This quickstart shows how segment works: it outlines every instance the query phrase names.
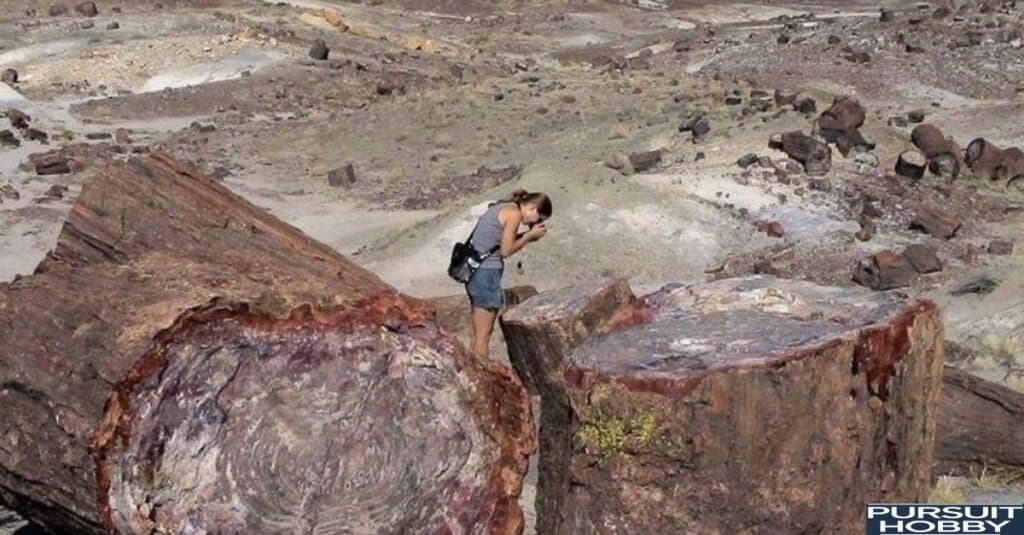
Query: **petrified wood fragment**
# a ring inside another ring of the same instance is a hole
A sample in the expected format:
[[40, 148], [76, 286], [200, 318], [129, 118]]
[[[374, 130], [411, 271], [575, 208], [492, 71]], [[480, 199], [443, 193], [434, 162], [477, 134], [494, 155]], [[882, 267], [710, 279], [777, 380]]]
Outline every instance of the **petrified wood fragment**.
[[528, 397], [510, 369], [475, 359], [433, 324], [426, 304], [401, 295], [367, 271], [235, 195], [199, 171], [160, 155], [110, 165], [84, 186], [54, 249], [33, 274], [0, 288], [0, 501], [57, 533], [283, 533], [318, 532], [517, 533], [523, 522], [516, 500], [534, 441]]
[[542, 394], [541, 452], [537, 510], [539, 533], [766, 533], [861, 533], [864, 503], [918, 501], [927, 496], [935, 431], [935, 409], [942, 373], [942, 327], [937, 309], [928, 301], [903, 302], [893, 296], [854, 289], [836, 289], [766, 277], [750, 277], [689, 287], [671, 286], [637, 300], [621, 282], [570, 288], [536, 296], [506, 313], [503, 325], [513, 361], [530, 368]]

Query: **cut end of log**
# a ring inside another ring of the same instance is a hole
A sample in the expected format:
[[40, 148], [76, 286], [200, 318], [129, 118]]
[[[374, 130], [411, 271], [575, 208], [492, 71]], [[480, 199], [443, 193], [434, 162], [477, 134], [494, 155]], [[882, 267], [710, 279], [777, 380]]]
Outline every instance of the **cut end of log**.
[[110, 404], [95, 446], [101, 512], [111, 529], [124, 533], [197, 531], [214, 525], [231, 532], [303, 532], [369, 529], [442, 531], [451, 527], [489, 526], [497, 533], [513, 533], [522, 527], [522, 514], [516, 503], [533, 440], [530, 406], [516, 379], [470, 357], [396, 296], [383, 296], [361, 306], [323, 316], [306, 307], [281, 320], [252, 313], [245, 306], [218, 306], [191, 313], [159, 336], [154, 348], [140, 361]]
[[[928, 301], [904, 302], [892, 295], [847, 288], [833, 288], [763, 276], [719, 281], [695, 286], [670, 286], [643, 298], [645, 321], [600, 335], [578, 337], [575, 344], [541, 343], [559, 338], [540, 321], [528, 326], [524, 320], [558, 308], [557, 303], [593, 303], [602, 301], [582, 287], [539, 296], [520, 305], [513, 320], [521, 331], [505, 331], [510, 343], [532, 340], [540, 354], [570, 349], [564, 356], [548, 357], [551, 365], [542, 380], [541, 451], [538, 497], [538, 531], [545, 533], [587, 533], [608, 530], [650, 533], [675, 533], [683, 526], [696, 533], [732, 533], [755, 529], [773, 533], [814, 531], [824, 525], [854, 525], [862, 519], [864, 503], [876, 501], [917, 501], [927, 496], [935, 431], [934, 410], [941, 380], [942, 332], [938, 309]], [[562, 314], [557, 321], [572, 326], [571, 314]], [[621, 299], [620, 309], [634, 306]]]

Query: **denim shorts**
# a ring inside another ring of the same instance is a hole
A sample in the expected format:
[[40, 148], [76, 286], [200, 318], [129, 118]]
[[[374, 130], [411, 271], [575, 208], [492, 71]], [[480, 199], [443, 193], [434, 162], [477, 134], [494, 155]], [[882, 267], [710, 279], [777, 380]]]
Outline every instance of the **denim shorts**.
[[501, 286], [501, 281], [503, 269], [491, 268], [480, 268], [473, 275], [470, 280], [466, 285], [467, 292], [472, 306], [478, 308], [497, 310], [501, 309], [503, 305], [503, 292]]

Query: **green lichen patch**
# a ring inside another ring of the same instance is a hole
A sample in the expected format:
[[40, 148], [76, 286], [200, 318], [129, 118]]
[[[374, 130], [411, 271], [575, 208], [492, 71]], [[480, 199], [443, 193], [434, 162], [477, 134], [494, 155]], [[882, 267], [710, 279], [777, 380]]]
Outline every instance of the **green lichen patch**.
[[659, 431], [656, 419], [653, 414], [642, 414], [627, 416], [601, 414], [594, 418], [582, 422], [576, 434], [576, 442], [590, 453], [603, 457], [619, 454], [634, 454], [641, 451], [658, 437]]

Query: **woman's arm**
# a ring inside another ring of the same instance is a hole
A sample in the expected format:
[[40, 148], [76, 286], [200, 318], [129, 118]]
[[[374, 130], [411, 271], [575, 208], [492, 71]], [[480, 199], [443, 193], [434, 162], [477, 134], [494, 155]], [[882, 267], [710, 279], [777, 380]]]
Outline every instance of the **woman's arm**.
[[503, 220], [503, 233], [501, 241], [500, 254], [503, 258], [509, 257], [521, 250], [526, 244], [535, 239], [530, 231], [521, 235], [517, 235], [517, 231], [522, 221], [522, 216], [519, 210], [514, 208], [509, 207], [504, 209], [500, 213]]

